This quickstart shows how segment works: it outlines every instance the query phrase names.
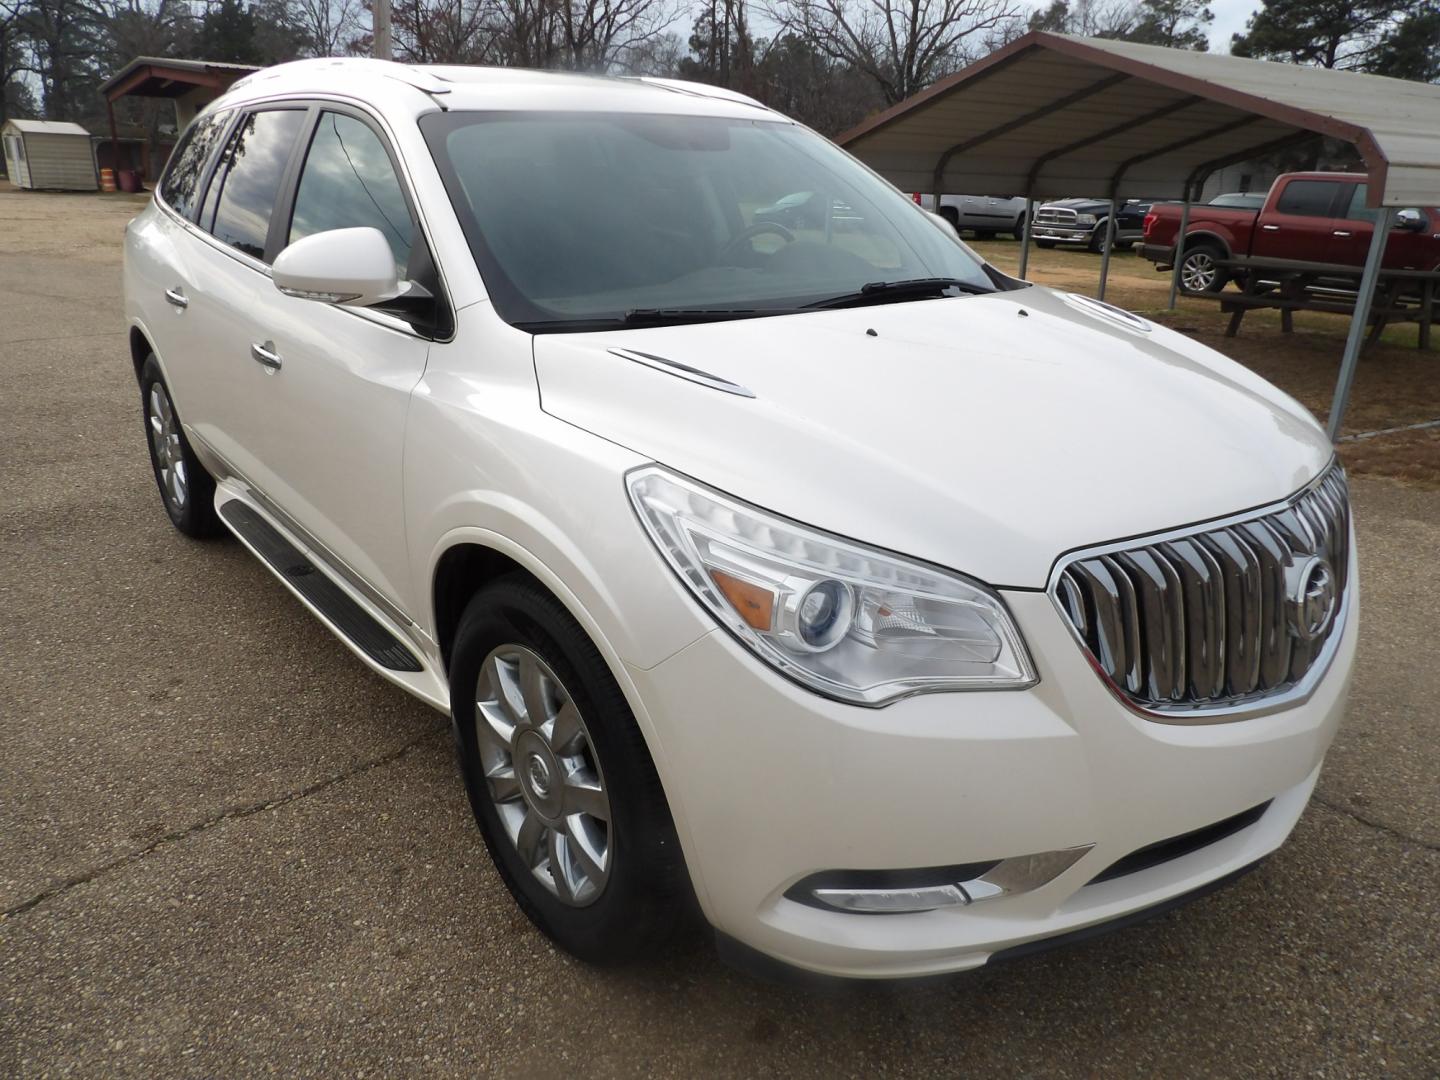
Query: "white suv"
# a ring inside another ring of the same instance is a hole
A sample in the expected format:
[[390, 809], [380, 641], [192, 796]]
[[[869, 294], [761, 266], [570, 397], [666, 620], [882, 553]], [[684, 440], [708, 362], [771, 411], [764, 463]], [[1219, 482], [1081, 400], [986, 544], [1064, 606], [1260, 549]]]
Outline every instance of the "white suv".
[[[1178, 334], [1108, 306], [1012, 279], [983, 263], [930, 215], [824, 139], [739, 95], [684, 83], [346, 61], [289, 64], [242, 80], [187, 130], [152, 203], [127, 228], [125, 287], [130, 343], [156, 477], [170, 518], [188, 536], [231, 530], [364, 663], [452, 718], [474, 815], [500, 874], [533, 922], [574, 955], [602, 963], [646, 954], [698, 905], [728, 956], [837, 975], [885, 978], [965, 969], [1166, 907], [1238, 874], [1282, 843], [1303, 810], [1342, 712], [1357, 636], [1357, 584], [1345, 483], [1324, 435], [1301, 406], [1243, 368]], [[802, 191], [822, 210], [790, 225], [754, 214]]]

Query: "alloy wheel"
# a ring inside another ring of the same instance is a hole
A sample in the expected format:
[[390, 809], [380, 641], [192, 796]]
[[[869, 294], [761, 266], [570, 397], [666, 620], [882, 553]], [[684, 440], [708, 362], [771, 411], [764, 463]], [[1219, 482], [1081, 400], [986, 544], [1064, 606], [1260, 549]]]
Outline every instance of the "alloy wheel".
[[613, 863], [611, 809], [598, 759], [581, 713], [561, 681], [538, 654], [519, 644], [503, 644], [488, 653], [477, 679], [475, 729], [485, 786], [504, 830], [528, 871], [562, 902], [579, 908], [596, 901], [606, 885]]
[[151, 384], [148, 399], [148, 428], [161, 488], [166, 500], [178, 511], [184, 509], [189, 491], [188, 476], [178, 421], [167, 393], [162, 384], [156, 382]]
[[1218, 270], [1217, 262], [1209, 251], [1199, 250], [1186, 255], [1183, 261], [1181, 275], [1182, 283], [1187, 291], [1204, 292], [1213, 290]]

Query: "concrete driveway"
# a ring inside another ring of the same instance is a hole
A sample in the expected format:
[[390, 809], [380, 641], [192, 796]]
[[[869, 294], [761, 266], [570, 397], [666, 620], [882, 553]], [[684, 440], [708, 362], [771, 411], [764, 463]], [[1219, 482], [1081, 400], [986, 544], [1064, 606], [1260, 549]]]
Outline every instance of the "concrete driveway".
[[0, 1075], [367, 1076], [413, 1074], [844, 1076], [1413, 1076], [1440, 1075], [1440, 509], [1440, 494], [1355, 479], [1367, 613], [1352, 715], [1290, 845], [1233, 888], [1110, 938], [925, 988], [877, 988], [817, 995], [758, 983], [721, 967], [703, 941], [623, 974], [590, 970], [556, 953], [521, 918], [489, 865], [456, 776], [446, 721], [367, 672], [234, 542], [190, 543], [169, 528], [148, 470], [118, 301], [120, 229], [140, 203], [130, 198], [0, 192], [0, 869]]

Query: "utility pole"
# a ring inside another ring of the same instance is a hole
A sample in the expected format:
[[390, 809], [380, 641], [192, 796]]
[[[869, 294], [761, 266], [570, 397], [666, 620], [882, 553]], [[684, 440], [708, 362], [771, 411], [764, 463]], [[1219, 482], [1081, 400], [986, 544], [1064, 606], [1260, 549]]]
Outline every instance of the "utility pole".
[[392, 60], [391, 17], [390, 0], [373, 0], [373, 32], [372, 53], [373, 59]]

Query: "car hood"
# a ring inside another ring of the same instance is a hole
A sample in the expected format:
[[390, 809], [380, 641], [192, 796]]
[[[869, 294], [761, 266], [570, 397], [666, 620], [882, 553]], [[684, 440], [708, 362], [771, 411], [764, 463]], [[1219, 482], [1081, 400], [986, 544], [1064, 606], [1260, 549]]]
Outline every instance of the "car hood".
[[[1003, 293], [708, 324], [534, 338], [535, 360], [543, 410], [758, 506], [838, 534], [969, 573], [996, 586], [1043, 587], [1056, 557], [1067, 550], [1222, 516], [1283, 498], [1315, 478], [1332, 457], [1332, 447], [1305, 408], [1246, 369], [1176, 333], [1082, 298], [1032, 287]], [[713, 374], [750, 390], [753, 398], [725, 392], [614, 353], [628, 349]]]
[[1107, 201], [1078, 198], [1070, 198], [1044, 203], [1041, 209], [1048, 207], [1056, 207], [1070, 209], [1082, 212], [1091, 212], [1103, 210], [1108, 210], [1109, 205]]

